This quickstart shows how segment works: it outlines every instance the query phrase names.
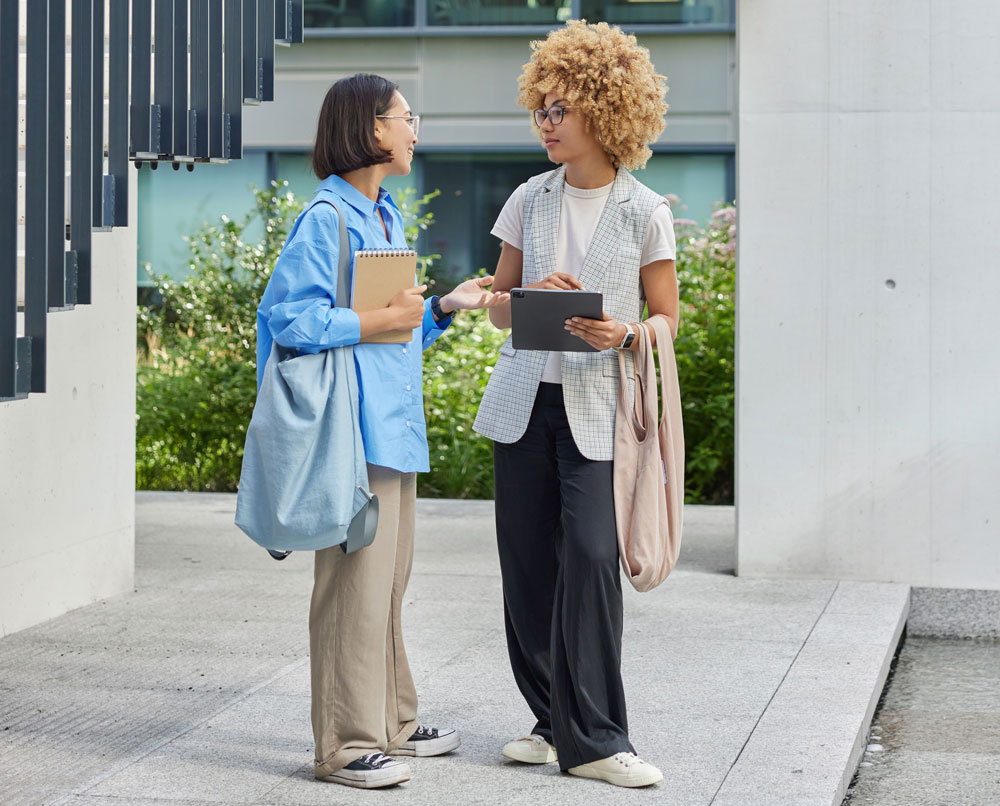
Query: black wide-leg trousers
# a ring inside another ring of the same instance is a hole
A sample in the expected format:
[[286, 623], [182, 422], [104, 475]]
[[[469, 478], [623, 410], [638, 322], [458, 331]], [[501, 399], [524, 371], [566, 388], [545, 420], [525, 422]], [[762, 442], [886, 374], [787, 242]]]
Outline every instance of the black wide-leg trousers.
[[526, 432], [515, 444], [494, 443], [497, 536], [503, 587], [508, 648], [515, 681], [537, 720], [534, 731], [556, 747], [562, 770], [634, 749], [628, 739], [626, 705], [620, 667], [623, 609], [612, 487], [612, 461], [589, 461], [576, 447], [565, 412], [561, 385], [541, 382]]

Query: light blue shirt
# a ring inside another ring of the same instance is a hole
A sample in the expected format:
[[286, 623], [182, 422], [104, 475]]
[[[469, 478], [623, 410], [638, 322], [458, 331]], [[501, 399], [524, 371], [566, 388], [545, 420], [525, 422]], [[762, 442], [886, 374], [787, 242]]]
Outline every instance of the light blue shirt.
[[[422, 354], [451, 323], [451, 316], [435, 322], [427, 299], [423, 321], [408, 344], [360, 344], [360, 319], [350, 308], [335, 307], [339, 245], [338, 213], [328, 204], [316, 204], [300, 215], [276, 263], [257, 312], [257, 371], [258, 389], [274, 341], [304, 353], [316, 353], [331, 347], [353, 345], [359, 384], [361, 429], [367, 462], [405, 472], [428, 472], [429, 464], [422, 396]], [[377, 203], [334, 174], [318, 185], [316, 199], [328, 198], [344, 212], [352, 252], [363, 249], [408, 248], [404, 237], [402, 216], [387, 192], [380, 187]], [[387, 240], [377, 211], [381, 210], [389, 234]]]

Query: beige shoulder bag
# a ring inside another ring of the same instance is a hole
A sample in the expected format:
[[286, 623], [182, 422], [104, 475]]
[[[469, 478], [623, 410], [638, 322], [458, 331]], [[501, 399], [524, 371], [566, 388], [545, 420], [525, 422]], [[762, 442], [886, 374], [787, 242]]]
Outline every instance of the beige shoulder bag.
[[[622, 567], [634, 588], [640, 591], [648, 591], [660, 584], [671, 572], [680, 551], [684, 494], [684, 440], [678, 379], [672, 339], [667, 323], [661, 317], [653, 317], [645, 323], [655, 331], [661, 383], [657, 383], [656, 361], [648, 331], [642, 324], [638, 328], [639, 347], [635, 354], [635, 405], [629, 402], [624, 355], [618, 355], [620, 380], [616, 413], [613, 469], [614, 499], [619, 549]], [[658, 421], [658, 385], [662, 389], [663, 417]]]

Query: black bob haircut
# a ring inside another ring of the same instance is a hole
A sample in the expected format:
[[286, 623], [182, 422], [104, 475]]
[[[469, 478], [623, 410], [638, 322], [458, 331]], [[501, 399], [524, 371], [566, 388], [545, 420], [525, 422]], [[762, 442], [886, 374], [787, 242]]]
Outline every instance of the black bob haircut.
[[312, 156], [313, 169], [320, 181], [333, 174], [339, 175], [370, 166], [390, 162], [392, 158], [391, 152], [381, 148], [374, 137], [373, 126], [375, 116], [388, 113], [399, 85], [377, 75], [360, 73], [341, 79], [331, 86], [325, 97], [320, 111], [315, 145]]

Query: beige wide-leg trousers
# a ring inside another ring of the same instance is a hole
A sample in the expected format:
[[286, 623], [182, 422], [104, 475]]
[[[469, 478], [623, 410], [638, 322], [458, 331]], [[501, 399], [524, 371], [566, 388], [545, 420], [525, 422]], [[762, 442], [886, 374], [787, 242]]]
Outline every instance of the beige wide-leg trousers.
[[315, 553], [315, 583], [309, 613], [312, 696], [312, 720], [315, 742], [315, 774], [319, 778], [333, 773], [367, 753], [378, 750], [389, 753], [407, 740], [417, 728], [417, 697], [403, 643], [401, 628], [401, 608], [412, 565], [415, 512], [416, 475], [368, 464], [370, 489], [379, 499], [379, 517], [376, 537], [370, 546], [346, 555], [338, 545]]

